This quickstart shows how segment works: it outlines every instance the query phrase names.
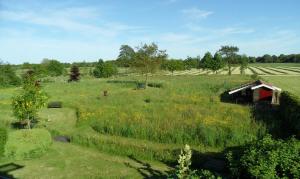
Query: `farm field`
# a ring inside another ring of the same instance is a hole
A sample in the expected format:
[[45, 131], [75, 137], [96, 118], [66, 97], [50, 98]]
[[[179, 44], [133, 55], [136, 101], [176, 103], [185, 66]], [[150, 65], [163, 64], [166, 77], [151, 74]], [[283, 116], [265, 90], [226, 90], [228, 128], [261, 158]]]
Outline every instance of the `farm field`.
[[[253, 75], [253, 74], [269, 76], [272, 75], [289, 76], [300, 76], [300, 66], [297, 64], [287, 64], [281, 63], [275, 64], [271, 64], [265, 63], [267, 64], [250, 64], [248, 68], [245, 69], [245, 74], [248, 75]], [[153, 75], [159, 75], [159, 76], [163, 75], [168, 76], [175, 76], [190, 75], [194, 76], [201, 75], [209, 75], [216, 74], [210, 70], [196, 69], [192, 69], [188, 70], [170, 72], [166, 71], [161, 71]], [[139, 74], [135, 73], [131, 73], [130, 70], [126, 69], [122, 68], [124, 69], [120, 69], [120, 75], [127, 76], [127, 75], [134, 76], [140, 76]], [[234, 66], [232, 69], [232, 74], [236, 75], [240, 74], [240, 67]], [[218, 75], [228, 75], [228, 71], [225, 67], [217, 72]], [[86, 68], [85, 71], [89, 71]], [[151, 74], [148, 75], [152, 76]]]

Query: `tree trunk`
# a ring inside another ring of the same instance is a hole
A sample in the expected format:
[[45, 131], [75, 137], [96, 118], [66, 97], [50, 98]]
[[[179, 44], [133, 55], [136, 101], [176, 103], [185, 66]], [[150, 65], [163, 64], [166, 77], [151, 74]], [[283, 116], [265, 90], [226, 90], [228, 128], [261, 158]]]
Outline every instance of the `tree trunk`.
[[27, 121], [27, 125], [28, 129], [31, 129], [31, 122], [28, 114]]
[[228, 74], [231, 75], [231, 64], [229, 62], [228, 66], [229, 72]]
[[146, 73], [145, 86], [145, 90], [147, 88], [148, 84], [148, 73]]

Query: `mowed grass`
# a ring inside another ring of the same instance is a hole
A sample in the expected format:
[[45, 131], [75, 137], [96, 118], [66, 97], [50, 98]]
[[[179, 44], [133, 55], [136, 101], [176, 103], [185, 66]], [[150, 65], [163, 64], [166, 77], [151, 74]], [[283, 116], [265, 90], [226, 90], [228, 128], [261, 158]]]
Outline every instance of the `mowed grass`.
[[21, 168], [10, 171], [7, 175], [16, 178], [81, 178], [135, 178], [154, 177], [154, 178], [166, 176], [166, 172], [170, 169], [165, 165], [158, 162], [151, 162], [138, 160], [133, 158], [114, 156], [101, 153], [98, 151], [84, 147], [77, 146], [72, 144], [67, 144], [54, 142], [50, 150], [43, 156], [36, 159], [16, 161], [12, 161], [8, 160], [0, 162], [0, 172], [3, 172], [4, 168], [2, 169], [1, 167], [7, 164], [12, 164], [21, 166]]
[[296, 95], [300, 98], [300, 76], [266, 76], [262, 78], [269, 82], [270, 82], [285, 91], [288, 91]]

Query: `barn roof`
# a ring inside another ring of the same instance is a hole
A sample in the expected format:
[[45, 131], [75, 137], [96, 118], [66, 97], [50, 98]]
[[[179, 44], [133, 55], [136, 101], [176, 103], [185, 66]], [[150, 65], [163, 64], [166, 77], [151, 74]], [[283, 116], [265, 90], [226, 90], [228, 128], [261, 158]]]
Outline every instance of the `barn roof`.
[[281, 91], [281, 89], [269, 83], [267, 83], [261, 80], [257, 80], [257, 81], [250, 83], [245, 84], [238, 87], [230, 90], [229, 93], [230, 94], [232, 94], [240, 91], [246, 89], [251, 88], [251, 90], [252, 90], [263, 87], [267, 88], [271, 90], [274, 90]]

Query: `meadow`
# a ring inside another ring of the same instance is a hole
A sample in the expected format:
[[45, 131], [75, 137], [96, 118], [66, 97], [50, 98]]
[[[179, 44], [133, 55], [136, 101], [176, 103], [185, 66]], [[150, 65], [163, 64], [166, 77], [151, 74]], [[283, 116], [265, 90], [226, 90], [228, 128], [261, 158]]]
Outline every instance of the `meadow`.
[[[71, 144], [54, 142], [48, 153], [40, 158], [16, 161], [9, 159], [3, 159], [0, 163], [2, 165], [13, 162], [23, 167], [10, 173], [14, 176], [22, 178], [42, 177], [45, 171], [51, 176], [57, 176], [63, 172], [60, 178], [79, 176], [86, 176], [95, 177], [100, 175], [104, 177], [113, 177], [122, 176], [130, 178], [138, 178], [148, 176], [164, 176], [170, 169], [169, 163], [176, 163], [176, 158], [184, 144], [190, 144], [194, 150], [200, 153], [219, 152], [228, 147], [238, 146], [258, 138], [266, 133], [266, 128], [262, 121], [255, 121], [252, 115], [250, 106], [222, 102], [219, 97], [224, 91], [252, 80], [250, 75], [257, 74], [267, 81], [273, 83], [279, 87], [300, 96], [300, 72], [300, 67], [288, 65], [252, 65], [246, 71], [246, 75], [239, 75], [239, 67], [234, 67], [232, 76], [226, 75], [226, 68], [216, 75], [205, 75], [213, 72], [193, 69], [188, 71], [178, 71], [171, 74], [163, 71], [150, 77], [150, 84], [161, 84], [156, 87], [149, 87], [145, 90], [136, 89], [136, 83], [145, 80], [142, 76], [130, 73], [125, 70], [121, 75], [106, 79], [95, 79], [88, 75], [90, 70], [86, 69], [80, 82], [76, 83], [67, 83], [67, 77], [49, 78], [42, 80], [42, 85], [50, 97], [49, 101], [61, 101], [64, 108], [56, 109], [45, 108], [40, 110], [38, 128], [46, 128], [53, 136], [62, 135], [71, 137]], [[12, 116], [11, 107], [11, 97], [18, 92], [19, 88], [2, 88], [0, 92], [0, 107], [1, 111], [0, 120], [11, 131], [15, 130], [10, 124], [16, 121]], [[103, 96], [103, 91], [108, 91], [108, 96]], [[37, 171], [33, 176], [29, 171]]]

